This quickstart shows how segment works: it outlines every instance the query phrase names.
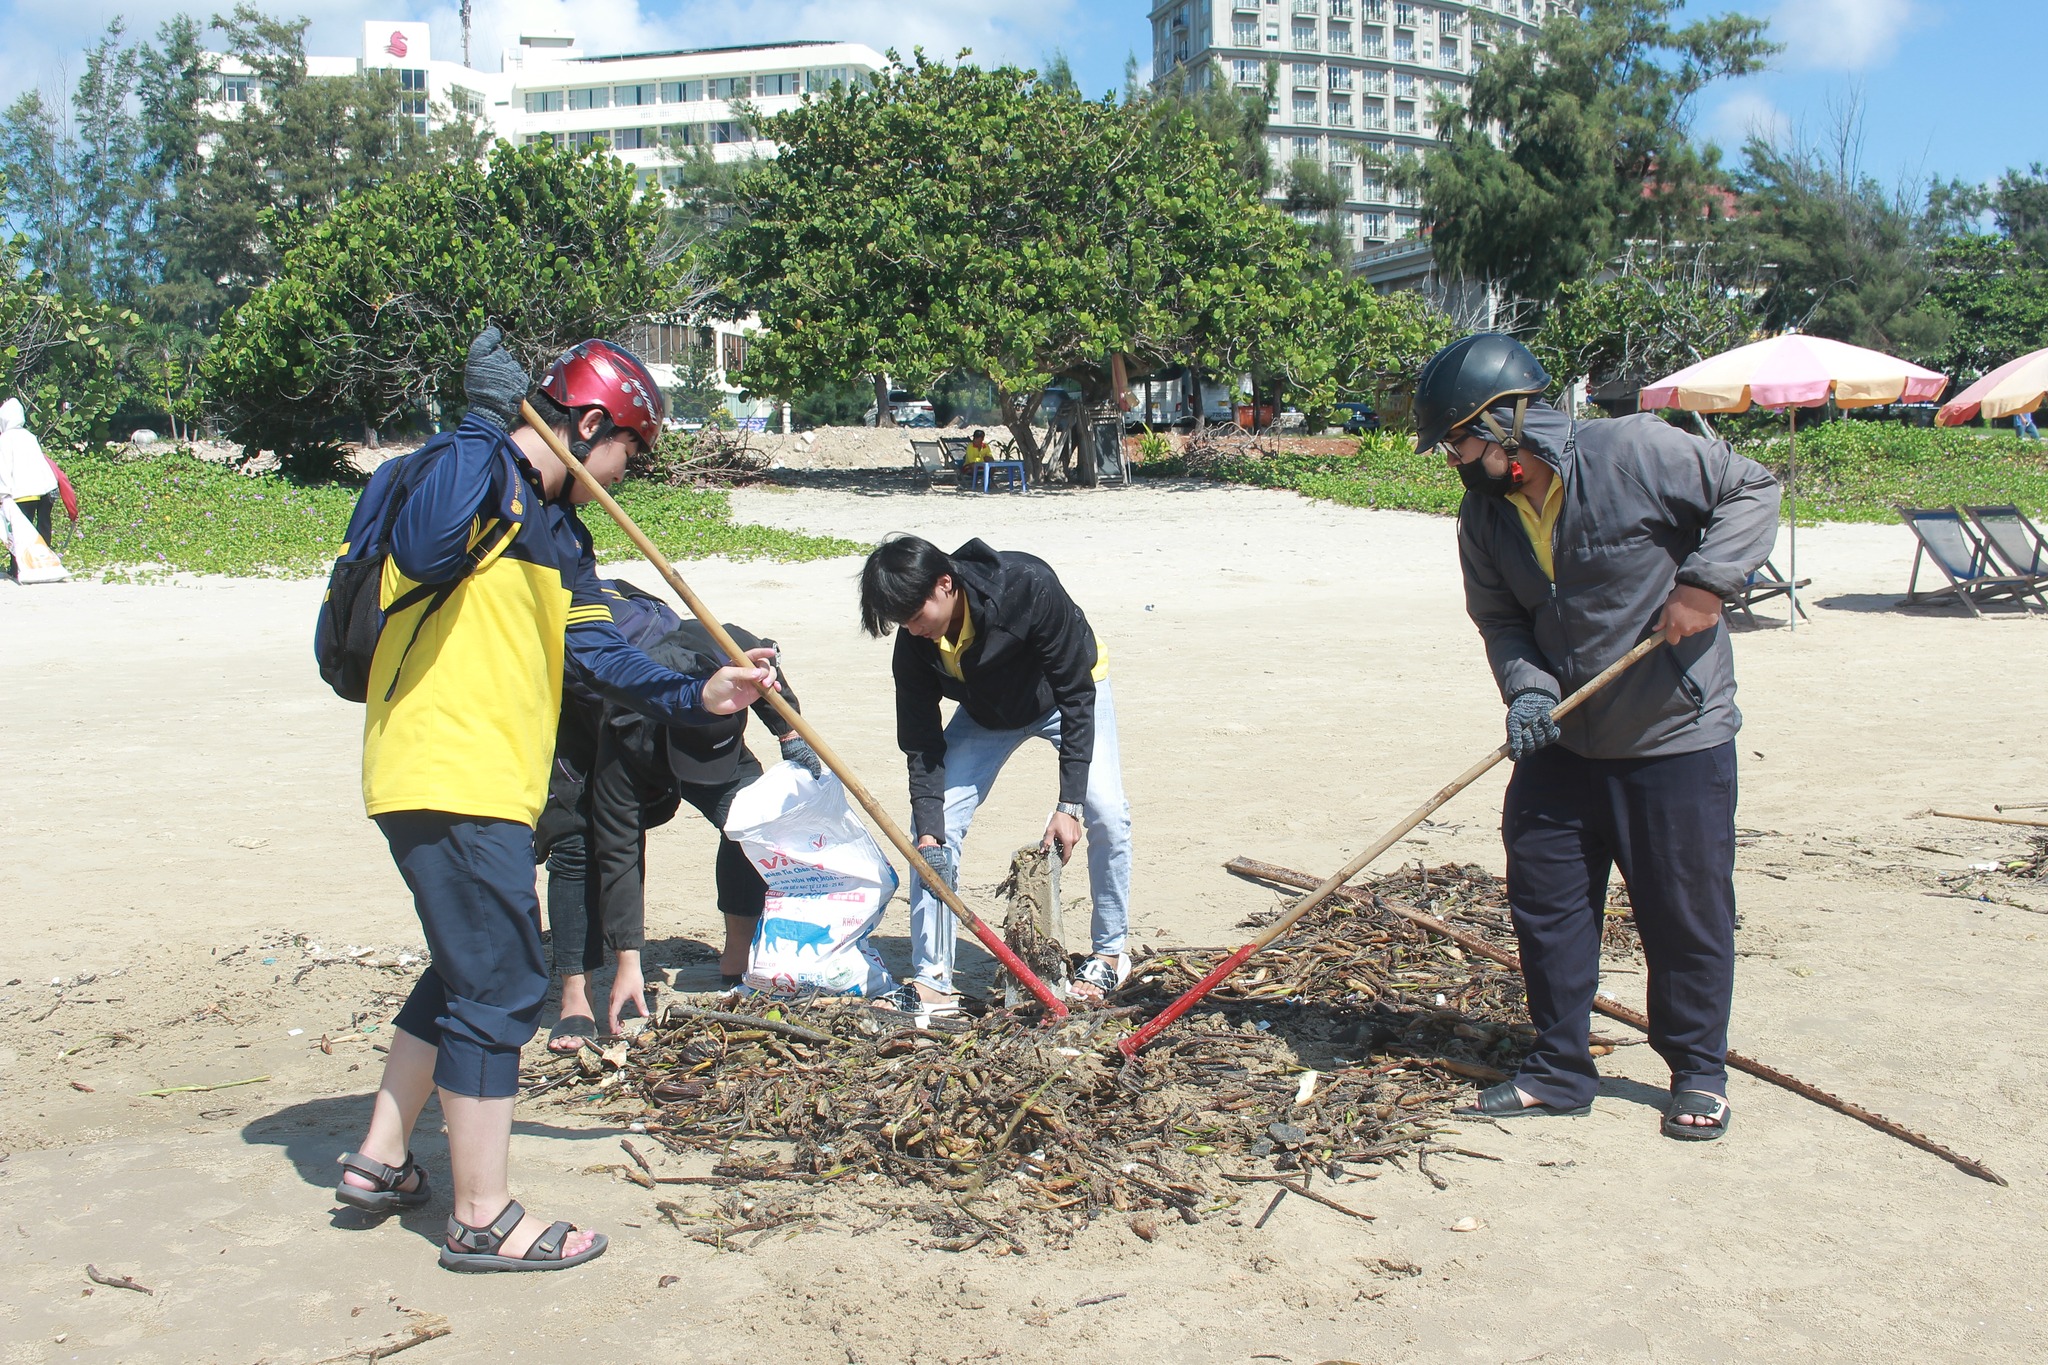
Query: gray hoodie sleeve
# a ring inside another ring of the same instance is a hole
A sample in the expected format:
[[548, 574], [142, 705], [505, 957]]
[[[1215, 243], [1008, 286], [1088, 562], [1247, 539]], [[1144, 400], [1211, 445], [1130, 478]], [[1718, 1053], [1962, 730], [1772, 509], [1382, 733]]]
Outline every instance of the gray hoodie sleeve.
[[1459, 548], [1468, 613], [1480, 632], [1504, 702], [1523, 692], [1535, 689], [1560, 698], [1564, 692], [1536, 642], [1532, 619], [1505, 581], [1467, 515], [1459, 515]]
[[1655, 442], [1645, 458], [1645, 473], [1675, 522], [1701, 525], [1701, 545], [1678, 566], [1677, 581], [1725, 596], [1739, 591], [1772, 551], [1777, 533], [1781, 490], [1772, 474], [1756, 460], [1736, 454], [1726, 442], [1706, 440], [1672, 429], [1669, 438]]

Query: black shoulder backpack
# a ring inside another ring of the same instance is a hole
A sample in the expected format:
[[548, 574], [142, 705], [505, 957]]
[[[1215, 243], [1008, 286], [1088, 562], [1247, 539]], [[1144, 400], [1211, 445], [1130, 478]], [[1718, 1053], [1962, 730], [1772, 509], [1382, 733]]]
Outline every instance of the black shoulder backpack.
[[[372, 662], [387, 617], [427, 601], [407, 648], [407, 656], [426, 620], [445, 603], [486, 552], [492, 538], [483, 536], [460, 572], [446, 583], [416, 585], [385, 608], [380, 604], [382, 575], [392, 526], [405, 502], [453, 442], [452, 436], [438, 436], [416, 452], [386, 463], [374, 474], [352, 514], [342, 551], [333, 565], [316, 623], [315, 652], [321, 676], [344, 701], [366, 702]], [[384, 697], [386, 701], [396, 692], [398, 669]]]

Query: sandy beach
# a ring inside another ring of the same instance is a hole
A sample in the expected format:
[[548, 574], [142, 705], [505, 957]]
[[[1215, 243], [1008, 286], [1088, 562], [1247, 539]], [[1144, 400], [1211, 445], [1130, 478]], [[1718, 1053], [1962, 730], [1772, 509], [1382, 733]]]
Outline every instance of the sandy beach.
[[[458, 1277], [435, 1268], [433, 1242], [447, 1213], [445, 1151], [430, 1107], [417, 1147], [444, 1192], [421, 1214], [365, 1227], [333, 1212], [334, 1156], [354, 1144], [421, 937], [407, 894], [359, 797], [361, 713], [321, 684], [309, 648], [319, 581], [0, 587], [0, 843], [8, 869], [0, 995], [0, 1361], [305, 1363], [335, 1360], [444, 1321], [449, 1331], [403, 1361], [889, 1362], [1984, 1361], [2048, 1356], [2047, 1223], [2048, 883], [1964, 900], [1941, 877], [2030, 848], [2026, 831], [1925, 815], [2048, 799], [2040, 706], [2048, 617], [1898, 609], [1913, 551], [1903, 526], [1807, 527], [1798, 542], [1812, 620], [1788, 631], [1781, 600], [1735, 638], [1741, 690], [1741, 930], [1733, 1045], [1983, 1160], [2011, 1183], [2000, 1189], [1781, 1090], [1735, 1075], [1731, 1135], [1715, 1145], [1674, 1144], [1656, 1132], [1665, 1076], [1647, 1046], [1616, 1050], [1591, 1117], [1462, 1135], [1499, 1162], [1458, 1162], [1444, 1191], [1404, 1167], [1347, 1189], [1372, 1226], [1293, 1200], [1263, 1227], [1171, 1224], [1150, 1244], [1107, 1217], [1061, 1252], [946, 1254], [905, 1223], [859, 1238], [834, 1227], [722, 1254], [665, 1226], [649, 1192], [620, 1178], [617, 1127], [523, 1107], [513, 1146], [515, 1190], [532, 1211], [607, 1230], [613, 1250], [592, 1268], [546, 1277]], [[808, 470], [733, 495], [737, 519], [871, 541], [892, 530], [1033, 551], [1053, 563], [1111, 651], [1126, 781], [1136, 821], [1134, 940], [1155, 945], [1235, 943], [1276, 897], [1220, 870], [1236, 854], [1326, 873], [1500, 740], [1500, 704], [1461, 601], [1450, 520], [1309, 503], [1292, 494], [1194, 484], [985, 496], [917, 488], [902, 471]], [[680, 566], [717, 612], [779, 641], [806, 713], [877, 791], [907, 811], [884, 644], [858, 631], [853, 558], [802, 564], [703, 562]], [[686, 990], [712, 985], [711, 839], [692, 817], [650, 841], [649, 954]], [[961, 871], [968, 898], [987, 904], [1010, 850], [1039, 831], [1055, 787], [1052, 749], [1023, 751], [980, 816]], [[1398, 858], [1500, 867], [1498, 769], [1398, 848]], [[907, 918], [899, 899], [878, 940], [901, 963]], [[1605, 988], [1635, 1003], [1641, 976], [1616, 971]], [[155, 1292], [94, 1285], [86, 1264]]]

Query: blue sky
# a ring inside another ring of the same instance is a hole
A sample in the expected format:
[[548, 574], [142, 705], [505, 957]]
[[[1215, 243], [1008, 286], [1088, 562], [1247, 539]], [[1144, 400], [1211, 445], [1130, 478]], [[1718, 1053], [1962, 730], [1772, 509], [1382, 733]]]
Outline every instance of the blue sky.
[[[1787, 49], [1767, 74], [1712, 89], [1702, 99], [1695, 126], [1734, 155], [1751, 126], [1819, 140], [1835, 125], [1831, 108], [1859, 96], [1863, 112], [1863, 169], [1887, 184], [1939, 174], [1982, 182], [2010, 166], [2048, 159], [2048, 83], [2040, 76], [2040, 55], [2048, 45], [2048, 0], [1760, 0], [1741, 9], [1767, 17]], [[804, 38], [844, 38], [949, 56], [965, 45], [985, 61], [1034, 62], [1056, 47], [1065, 51], [1091, 94], [1120, 88], [1127, 54], [1150, 63], [1146, 0], [574, 0], [476, 0], [479, 65], [494, 64], [501, 41], [519, 27], [539, 23], [573, 29], [592, 53]], [[0, 99], [31, 85], [52, 89], [76, 82], [82, 50], [112, 16], [126, 16], [131, 32], [152, 30], [162, 18], [183, 8], [203, 17], [233, 2], [181, 3], [177, 0], [0, 0], [10, 51], [0, 70]], [[314, 51], [354, 52], [363, 19], [427, 19], [445, 36], [436, 51], [453, 51], [457, 32], [451, 0], [268, 0], [263, 8], [312, 17]], [[1721, 12], [1730, 6], [1694, 0], [1695, 13]]]

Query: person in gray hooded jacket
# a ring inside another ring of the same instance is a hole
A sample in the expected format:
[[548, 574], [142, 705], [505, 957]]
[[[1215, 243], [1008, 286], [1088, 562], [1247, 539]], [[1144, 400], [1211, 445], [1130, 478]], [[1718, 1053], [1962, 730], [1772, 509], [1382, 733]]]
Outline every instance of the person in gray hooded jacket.
[[[1532, 355], [1512, 338], [1483, 333], [1449, 346], [1425, 367], [1415, 403], [1419, 451], [1440, 446], [1468, 489], [1458, 516], [1458, 540], [1468, 611], [1480, 631], [1508, 713], [1508, 742], [1516, 767], [1502, 809], [1509, 895], [1537, 1038], [1514, 1079], [1480, 1093], [1472, 1110], [1492, 1117], [1583, 1112], [1598, 1088], [1588, 1037], [1610, 869], [1621, 867], [1645, 951], [1652, 1044], [1672, 1069], [1672, 1094], [1662, 1131], [1678, 1139], [1713, 1140], [1728, 1128], [1724, 1055], [1733, 981], [1735, 738], [1739, 725], [1732, 652], [1720, 605], [1770, 553], [1776, 532], [1780, 489], [1762, 465], [1647, 414], [1579, 422], [1537, 398], [1550, 382]], [[1560, 722], [1551, 717], [1557, 702], [1656, 632], [1667, 642]]]

